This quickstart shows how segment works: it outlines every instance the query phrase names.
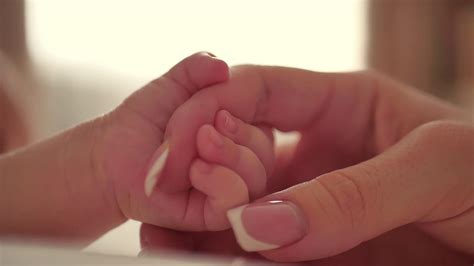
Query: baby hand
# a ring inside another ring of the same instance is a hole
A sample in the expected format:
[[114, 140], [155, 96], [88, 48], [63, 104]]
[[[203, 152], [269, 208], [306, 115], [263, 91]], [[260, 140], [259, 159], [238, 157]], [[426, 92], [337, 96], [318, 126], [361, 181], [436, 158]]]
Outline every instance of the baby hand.
[[104, 118], [105, 124], [98, 147], [99, 161], [105, 160], [104, 164], [98, 168], [112, 185], [104, 184], [125, 217], [168, 228], [190, 231], [223, 230], [230, 226], [226, 218], [226, 211], [231, 208], [246, 203], [251, 199], [264, 195], [266, 191], [267, 177], [271, 172], [273, 161], [272, 135], [270, 130], [250, 125], [218, 108], [219, 100], [214, 92], [197, 97], [199, 90], [208, 91], [207, 87], [216, 84], [224, 84], [228, 77], [228, 69], [223, 61], [205, 55], [199, 54], [186, 59], [162, 77], [132, 95], [116, 110]]
[[[180, 217], [171, 224], [163, 224], [174, 229], [219, 231], [230, 227], [225, 213], [231, 208], [247, 203], [251, 200], [266, 194], [267, 178], [271, 173], [274, 159], [273, 144], [273, 135], [269, 128], [251, 125], [233, 116], [225, 110], [219, 110], [216, 115], [212, 126], [208, 124], [203, 125], [197, 130], [195, 144], [197, 153], [190, 165], [188, 175], [189, 187], [182, 191], [167, 191], [161, 189], [161, 171], [165, 164], [169, 152], [181, 152], [181, 150], [174, 151], [167, 142], [160, 148], [159, 155], [151, 167], [145, 182], [145, 192], [152, 197], [162, 197], [161, 204], [173, 204], [174, 208], [163, 206], [162, 213], [157, 214], [158, 221], [165, 221], [169, 217]], [[188, 119], [194, 120], [192, 113]]]
[[192, 162], [189, 173], [190, 180], [194, 189], [190, 193], [191, 200], [186, 214], [188, 218], [184, 219], [200, 225], [202, 227], [212, 231], [228, 229], [229, 225], [226, 215], [227, 210], [249, 202], [249, 199], [254, 199], [266, 194], [267, 177], [271, 174], [274, 159], [273, 144], [273, 135], [269, 128], [252, 126], [233, 116], [225, 110], [221, 110], [216, 115], [214, 126], [206, 125], [199, 128], [196, 140], [198, 157]]

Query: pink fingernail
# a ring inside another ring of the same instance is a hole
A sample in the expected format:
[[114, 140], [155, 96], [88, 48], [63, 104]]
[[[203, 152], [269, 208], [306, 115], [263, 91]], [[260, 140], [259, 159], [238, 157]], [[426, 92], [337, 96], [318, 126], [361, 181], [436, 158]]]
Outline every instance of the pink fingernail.
[[247, 251], [258, 251], [274, 249], [293, 243], [301, 239], [306, 235], [307, 229], [306, 223], [301, 211], [293, 203], [282, 201], [270, 201], [270, 202], [250, 204], [239, 207], [228, 211], [228, 217], [240, 246]]
[[237, 124], [234, 119], [230, 114], [229, 112], [225, 111], [224, 112], [224, 126], [226, 130], [230, 133], [235, 133], [237, 130]]
[[224, 140], [222, 136], [213, 128], [209, 131], [209, 138], [212, 143], [217, 147], [219, 148], [223, 146], [224, 142]]

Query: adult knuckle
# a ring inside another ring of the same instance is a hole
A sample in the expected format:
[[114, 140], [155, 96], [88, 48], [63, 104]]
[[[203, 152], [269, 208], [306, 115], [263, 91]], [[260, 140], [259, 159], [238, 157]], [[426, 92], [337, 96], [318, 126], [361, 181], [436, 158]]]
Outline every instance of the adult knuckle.
[[345, 171], [340, 170], [321, 177], [318, 181], [330, 197], [334, 204], [334, 210], [339, 213], [342, 219], [349, 223], [351, 230], [357, 232], [360, 227], [362, 226], [366, 219], [368, 209], [366, 195], [364, 195], [364, 190], [362, 190], [361, 185], [354, 175]]
[[[432, 156], [444, 159], [442, 161], [445, 165], [449, 165], [449, 172], [455, 173], [459, 176], [462, 174], [458, 170], [472, 167], [472, 162], [474, 151], [474, 125], [466, 122], [458, 121], [435, 121], [423, 125], [419, 128], [418, 137], [418, 142], [425, 148], [431, 148], [433, 152], [431, 152]], [[470, 174], [472, 181], [472, 171]]]
[[473, 125], [464, 122], [456, 121], [441, 120], [437, 121], [433, 121], [422, 125], [415, 130], [416, 140], [418, 145], [424, 148], [432, 148], [445, 153], [451, 151], [457, 151], [457, 153], [461, 152], [472, 145], [474, 130]]
[[473, 177], [472, 172], [472, 163], [474, 151], [474, 126], [465, 122], [459, 121], [435, 121], [424, 124], [415, 129], [411, 136], [411, 143], [405, 146], [403, 159], [400, 163], [404, 163], [403, 168], [408, 166], [418, 171], [420, 177], [430, 176], [429, 182], [443, 184], [442, 196], [427, 215], [422, 219], [432, 219], [432, 217], [446, 217], [458, 214], [460, 209], [462, 211], [472, 206], [472, 187], [465, 184], [472, 184]]

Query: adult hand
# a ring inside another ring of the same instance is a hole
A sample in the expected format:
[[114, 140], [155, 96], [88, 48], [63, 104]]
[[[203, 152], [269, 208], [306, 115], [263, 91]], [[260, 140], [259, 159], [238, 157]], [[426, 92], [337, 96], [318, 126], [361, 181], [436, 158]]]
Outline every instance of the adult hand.
[[[269, 179], [269, 187], [280, 189], [297, 184], [293, 187], [263, 198], [239, 210], [236, 216], [245, 228], [237, 231], [241, 246], [249, 250], [265, 247], [274, 249], [260, 252], [264, 257], [278, 261], [305, 261], [327, 257], [339, 254], [394, 229], [410, 224], [416, 233], [403, 227], [390, 233], [411, 236], [398, 238], [413, 241], [420, 230], [455, 249], [474, 254], [473, 239], [474, 204], [472, 171], [474, 130], [468, 116], [457, 109], [380, 75], [367, 72], [336, 74], [317, 73], [303, 70], [275, 67], [242, 66], [233, 69], [230, 81], [199, 92], [173, 115], [167, 130], [185, 123], [187, 116], [200, 106], [203, 113], [213, 113], [209, 109], [225, 109], [246, 122], [269, 125], [284, 131], [299, 131], [302, 137], [298, 143], [282, 148], [278, 155], [275, 175]], [[196, 121], [186, 132], [171, 136], [171, 142], [179, 143], [192, 138], [200, 121]], [[188, 158], [182, 156], [179, 161], [170, 155], [168, 168], [175, 169], [188, 163]], [[369, 261], [381, 253], [374, 252], [363, 258]], [[259, 242], [259, 248], [249, 244], [249, 239]], [[431, 258], [443, 253], [438, 253], [423, 253]], [[214, 97], [218, 104], [204, 104]], [[363, 244], [357, 250], [370, 248], [370, 244]], [[373, 243], [386, 244], [378, 238]], [[407, 241], [406, 246], [420, 244]], [[355, 261], [350, 255], [348, 261]], [[277, 200], [282, 202], [268, 203]]]

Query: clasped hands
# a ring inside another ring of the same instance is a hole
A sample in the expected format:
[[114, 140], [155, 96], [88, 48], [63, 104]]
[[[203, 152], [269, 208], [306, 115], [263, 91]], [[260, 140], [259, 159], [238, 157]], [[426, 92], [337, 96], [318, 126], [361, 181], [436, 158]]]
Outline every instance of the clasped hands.
[[[172, 249], [234, 255], [258, 254], [273, 261], [301, 262], [333, 257], [327, 261], [373, 263], [383, 255], [381, 263], [407, 255], [406, 247], [422, 252], [408, 259], [424, 261], [440, 256], [455, 262], [466, 262], [474, 253], [474, 194], [473, 183], [474, 129], [470, 115], [457, 108], [375, 72], [323, 73], [284, 67], [246, 65], [229, 68], [225, 62], [207, 53], [197, 53], [183, 60], [162, 76], [135, 92], [113, 111], [22, 152], [7, 156], [11, 166], [57, 148], [61, 177], [49, 182], [56, 189], [61, 182], [64, 193], [53, 193], [41, 202], [28, 203], [22, 211], [31, 213], [33, 227], [20, 219], [22, 212], [10, 207], [11, 226], [7, 232], [94, 239], [129, 218], [142, 221], [141, 238], [143, 250]], [[298, 131], [301, 139], [287, 145], [274, 147], [273, 130]], [[38, 204], [47, 204], [58, 199], [64, 202], [41, 213], [35, 211]]]

